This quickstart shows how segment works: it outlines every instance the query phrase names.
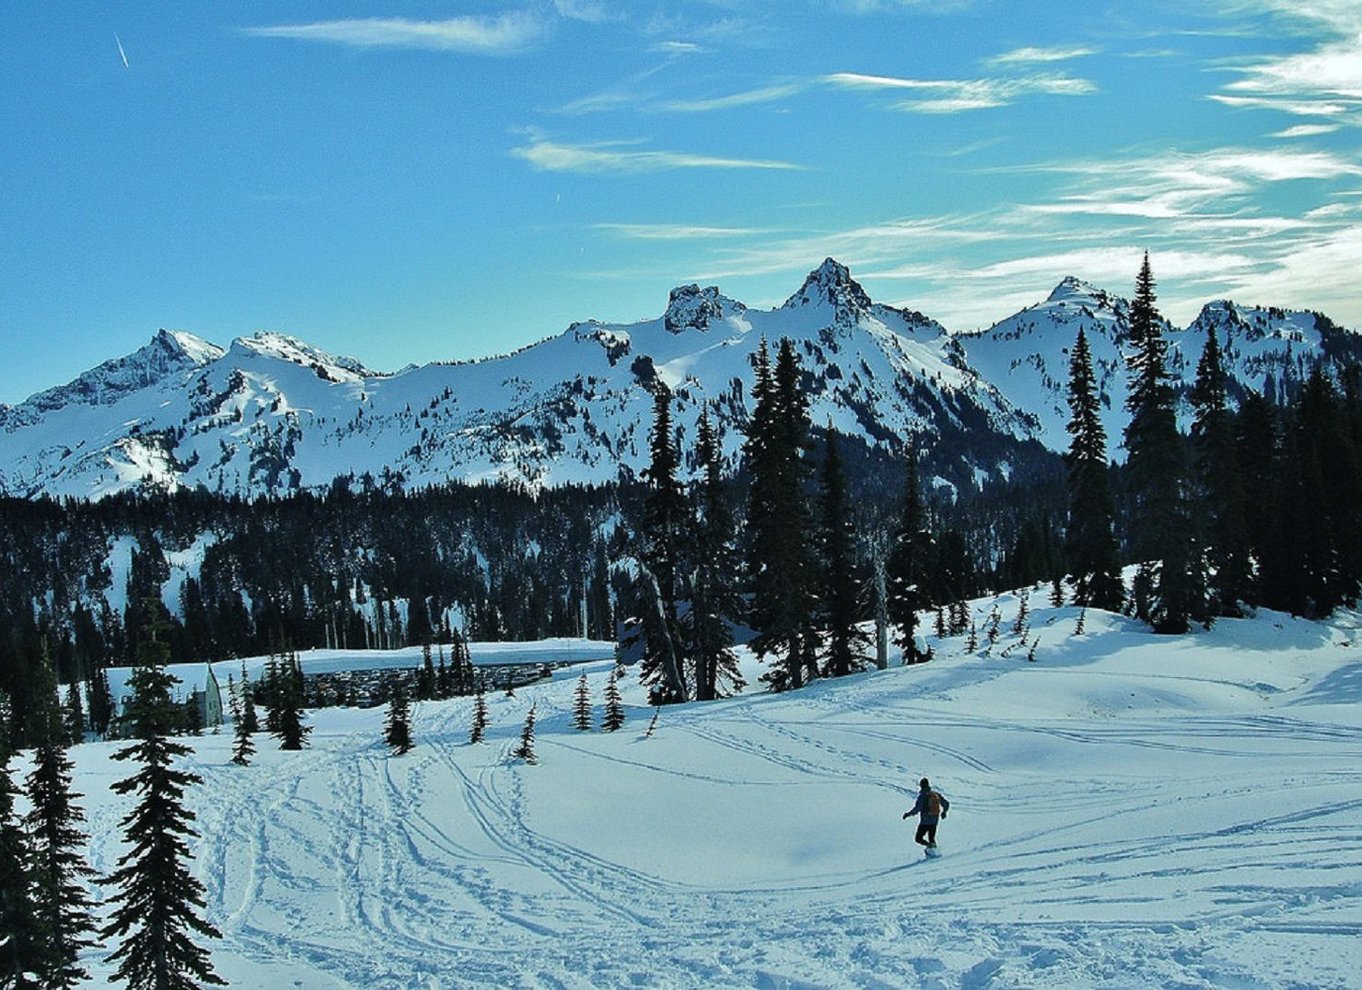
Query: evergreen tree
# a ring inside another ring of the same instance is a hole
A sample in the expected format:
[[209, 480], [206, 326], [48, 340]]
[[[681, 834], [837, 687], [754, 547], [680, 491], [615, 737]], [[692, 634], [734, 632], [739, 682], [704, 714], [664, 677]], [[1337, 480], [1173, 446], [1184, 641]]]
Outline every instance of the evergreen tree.
[[480, 682], [477, 687], [472, 712], [472, 719], [469, 740], [470, 744], [476, 744], [484, 741], [486, 729], [488, 724], [488, 709], [485, 694]]
[[620, 690], [618, 684], [618, 669], [612, 669], [607, 682], [604, 694], [604, 709], [601, 727], [604, 732], [613, 732], [622, 727], [626, 719], [626, 715]]
[[296, 654], [290, 654], [279, 667], [276, 674], [277, 686], [270, 691], [277, 699], [277, 728], [273, 733], [280, 741], [280, 750], [301, 750], [306, 744], [306, 740], [312, 729], [304, 723], [303, 673]]
[[758, 350], [753, 394], [754, 408], [748, 426], [744, 454], [751, 481], [747, 509], [748, 565], [751, 581], [751, 618], [759, 632], [750, 645], [759, 655], [777, 657], [763, 679], [774, 691], [801, 687], [806, 673], [806, 642], [811, 636], [813, 583], [815, 564], [809, 542], [811, 514], [805, 489], [809, 469], [805, 457], [809, 431], [807, 400], [800, 386], [800, 367], [792, 341], [783, 337], [773, 371], [764, 341]]
[[283, 699], [281, 666], [277, 657], [272, 652], [267, 659], [262, 677], [258, 686], [258, 693], [265, 710], [265, 728], [269, 735], [278, 736], [282, 725], [282, 705]]
[[681, 542], [685, 503], [677, 477], [678, 455], [670, 411], [671, 394], [665, 385], [658, 381], [654, 394], [654, 418], [650, 439], [651, 461], [644, 473], [648, 488], [644, 503], [639, 555], [641, 578], [639, 586], [643, 600], [640, 606], [646, 649], [640, 668], [640, 679], [657, 703], [673, 703], [688, 700], [677, 618], [677, 584], [679, 547]]
[[1256, 511], [1245, 511], [1245, 526], [1249, 556], [1256, 568], [1251, 580], [1249, 601], [1267, 603], [1261, 581], [1271, 567], [1272, 548], [1278, 533], [1276, 503], [1276, 486], [1280, 476], [1282, 441], [1278, 412], [1271, 402], [1258, 392], [1250, 390], [1241, 397], [1235, 424], [1235, 449], [1244, 493], [1254, 493], [1257, 504]]
[[417, 677], [416, 697], [420, 700], [433, 700], [437, 695], [437, 675], [432, 656], [431, 644], [427, 640], [422, 647], [422, 664]]
[[1341, 398], [1331, 379], [1317, 367], [1308, 378], [1295, 405], [1293, 421], [1286, 448], [1288, 456], [1281, 472], [1295, 488], [1294, 525], [1290, 525], [1290, 544], [1283, 551], [1294, 572], [1298, 598], [1291, 610], [1313, 617], [1323, 617], [1342, 604], [1356, 600], [1362, 569], [1362, 522], [1357, 507], [1362, 504], [1362, 462], [1351, 439], [1350, 426]]
[[519, 743], [512, 753], [513, 758], [519, 759], [529, 764], [537, 764], [537, 758], [534, 752], [536, 708], [533, 704], [528, 711], [521, 735]]
[[582, 674], [579, 678], [574, 695], [573, 722], [575, 728], [580, 731], [590, 731], [592, 726], [592, 707], [588, 682], [586, 674]]
[[1075, 604], [1118, 611], [1124, 599], [1117, 545], [1114, 533], [1114, 507], [1109, 485], [1105, 430], [1100, 419], [1100, 403], [1095, 384], [1090, 351], [1084, 331], [1080, 327], [1071, 359], [1068, 398], [1071, 416], [1067, 429], [1072, 438], [1067, 456], [1069, 508], [1065, 553], [1073, 583]]
[[597, 540], [593, 548], [592, 574], [589, 587], [588, 606], [589, 636], [602, 640], [611, 640], [615, 638], [616, 632], [610, 592], [609, 562], [604, 541]]
[[915, 452], [910, 449], [907, 462], [904, 496], [899, 523], [895, 533], [887, 565], [887, 605], [890, 622], [899, 630], [894, 640], [901, 649], [905, 663], [912, 664], [923, 660], [915, 639], [919, 611], [928, 605], [923, 590], [926, 551], [929, 545], [923, 524], [923, 512]]
[[[32, 851], [14, 805], [16, 791], [10, 773], [11, 749], [6, 732], [0, 732], [0, 986], [8, 988], [39, 988], [39, 975], [47, 962], [44, 934], [40, 927], [38, 909], [33, 897], [34, 883]], [[0, 728], [12, 719], [13, 715], [7, 696], [0, 694]]]
[[95, 944], [87, 935], [93, 926], [91, 901], [81, 880], [95, 876], [82, 849], [88, 839], [79, 826], [86, 817], [74, 801], [81, 795], [71, 793], [72, 764], [65, 749], [69, 731], [57, 701], [51, 662], [45, 655], [40, 663], [41, 679], [39, 694], [43, 724], [34, 753], [34, 766], [26, 782], [30, 808], [26, 821], [32, 856], [32, 901], [40, 938], [39, 983], [45, 988], [71, 988], [90, 975], [79, 963], [79, 951]]
[[741, 614], [742, 603], [736, 582], [740, 567], [733, 536], [733, 523], [722, 481], [719, 443], [706, 409], [699, 419], [696, 453], [700, 464], [701, 475], [697, 485], [695, 519], [691, 544], [693, 561], [690, 584], [691, 609], [687, 617], [689, 648], [693, 657], [696, 700], [711, 700], [741, 689], [745, 683], [739, 672], [729, 622]]
[[74, 682], [68, 686], [66, 704], [63, 710], [63, 728], [68, 742], [73, 745], [84, 742], [87, 729], [87, 722], [78, 683]]
[[255, 746], [245, 718], [241, 695], [238, 691], [231, 676], [229, 674], [229, 698], [230, 710], [233, 722], [234, 737], [232, 763], [242, 766], [248, 765], [251, 757], [255, 752]]
[[859, 669], [862, 664], [861, 650], [865, 637], [857, 628], [856, 587], [853, 556], [854, 535], [851, 522], [846, 483], [838, 453], [836, 436], [829, 429], [820, 484], [818, 542], [822, 567], [822, 584], [820, 618], [826, 631], [827, 653], [822, 672], [826, 676], [840, 677]]
[[255, 690], [248, 676], [244, 661], [241, 666], [241, 675], [240, 697], [242, 730], [248, 736], [252, 736], [261, 730], [254, 700]]
[[1131, 415], [1125, 433], [1124, 444], [1128, 453], [1127, 473], [1132, 497], [1130, 528], [1132, 553], [1139, 563], [1134, 590], [1135, 613], [1160, 633], [1186, 632], [1193, 614], [1198, 610], [1199, 553], [1195, 547], [1186, 497], [1186, 471], [1183, 441], [1177, 429], [1174, 392], [1166, 366], [1166, 346], [1155, 304], [1154, 282], [1147, 253], [1139, 273], [1129, 315], [1131, 381], [1126, 405]]
[[180, 715], [171, 697], [172, 677], [164, 670], [163, 647], [153, 626], [150, 639], [139, 645], [141, 663], [129, 681], [134, 693], [126, 716], [135, 743], [113, 754], [116, 760], [135, 760], [140, 766], [134, 775], [111, 785], [116, 794], [137, 794], [141, 801], [121, 822], [129, 849], [119, 860], [118, 869], [99, 882], [116, 887], [114, 912], [101, 935], [123, 940], [108, 960], [120, 963], [113, 979], [127, 983], [132, 990], [188, 990], [202, 983], [225, 985], [212, 969], [207, 951], [192, 941], [195, 934], [216, 939], [221, 935], [197, 913], [205, 907], [203, 887], [187, 867], [188, 840], [194, 837], [193, 814], [183, 804], [185, 788], [202, 782], [199, 776], [172, 767], [172, 761], [188, 754], [190, 749], [169, 739]]
[[1221, 350], [1213, 328], [1208, 328], [1205, 345], [1198, 365], [1195, 383], [1190, 396], [1195, 412], [1191, 433], [1197, 486], [1195, 490], [1196, 510], [1206, 548], [1209, 598], [1203, 622], [1213, 615], [1239, 615], [1238, 602], [1250, 600], [1251, 563], [1245, 519], [1245, 498], [1235, 445], [1234, 427], [1227, 400], [1226, 376]]
[[189, 735], [201, 736], [204, 722], [203, 712], [198, 695], [191, 689], [183, 702], [183, 728]]
[[101, 737], [107, 735], [113, 716], [113, 701], [105, 669], [101, 666], [95, 669], [88, 683], [87, 693], [89, 701], [89, 710], [91, 730]]
[[437, 648], [438, 663], [437, 661], [435, 682], [436, 686], [436, 696], [441, 699], [447, 699], [453, 697], [455, 693], [454, 682], [450, 666], [446, 663], [445, 653], [442, 645]]
[[410, 710], [405, 685], [400, 675], [394, 682], [390, 696], [384, 734], [385, 743], [398, 755], [405, 755], [413, 746], [411, 733]]

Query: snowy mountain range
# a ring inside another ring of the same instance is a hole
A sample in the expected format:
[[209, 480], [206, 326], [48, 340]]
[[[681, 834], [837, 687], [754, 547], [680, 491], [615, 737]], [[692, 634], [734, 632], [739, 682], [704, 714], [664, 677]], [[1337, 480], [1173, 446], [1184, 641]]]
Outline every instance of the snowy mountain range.
[[[500, 479], [535, 485], [610, 481], [645, 464], [653, 388], [662, 381], [677, 395], [675, 418], [686, 450], [701, 408], [709, 403], [731, 460], [737, 457], [759, 342], [792, 338], [802, 359], [813, 423], [878, 447], [897, 451], [911, 434], [973, 482], [1007, 475], [1012, 455], [1036, 441], [1053, 450], [1064, 450], [1069, 349], [1081, 325], [1090, 339], [1114, 454], [1124, 420], [1127, 301], [1068, 277], [1043, 301], [979, 333], [953, 334], [926, 315], [873, 302], [845, 266], [829, 258], [776, 310], [754, 310], [713, 288], [687, 285], [673, 289], [662, 316], [635, 324], [574, 323], [560, 334], [506, 356], [379, 373], [351, 358], [332, 356], [285, 334], [263, 331], [221, 347], [185, 332], [161, 330], [146, 346], [13, 406], [0, 406], [0, 494], [96, 497], [131, 488], [194, 488], [249, 497], [328, 487], [338, 478], [386, 486], [422, 486], [452, 480]], [[1190, 327], [1168, 329], [1171, 369], [1190, 385], [1208, 327], [1220, 334], [1236, 388], [1287, 388], [1318, 362], [1362, 351], [1362, 338], [1315, 313], [1242, 307], [1222, 300], [1208, 304]]]

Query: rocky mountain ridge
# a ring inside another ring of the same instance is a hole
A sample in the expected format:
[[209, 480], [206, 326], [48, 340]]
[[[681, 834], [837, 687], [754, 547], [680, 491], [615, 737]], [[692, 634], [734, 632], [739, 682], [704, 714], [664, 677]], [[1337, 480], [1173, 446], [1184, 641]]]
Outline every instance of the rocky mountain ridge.
[[[709, 286], [683, 285], [673, 289], [661, 317], [632, 324], [574, 323], [562, 333], [503, 357], [377, 373], [352, 358], [333, 356], [285, 334], [265, 330], [222, 347], [185, 332], [161, 330], [146, 346], [0, 411], [0, 494], [95, 497], [130, 488], [193, 488], [251, 497], [346, 484], [417, 487], [452, 480], [504, 480], [533, 486], [608, 481], [637, 474], [645, 462], [653, 389], [664, 383], [677, 396], [676, 419], [685, 449], [701, 409], [708, 405], [724, 437], [724, 454], [735, 464], [747, 414], [756, 348], [789, 336], [800, 352], [813, 423], [894, 453], [915, 437], [940, 484], [963, 485], [1004, 477], [1028, 451], [1066, 447], [1068, 352], [1080, 325], [1091, 343], [1114, 449], [1124, 418], [1127, 301], [1074, 278], [1065, 278], [1044, 301], [978, 333], [954, 335], [926, 315], [874, 302], [845, 266], [829, 258], [776, 310], [755, 310]], [[1209, 303], [1189, 328], [1167, 327], [1172, 371], [1189, 384], [1208, 328], [1220, 334], [1237, 388], [1286, 388], [1313, 364], [1359, 353], [1359, 338], [1317, 314], [1242, 307], [1225, 301]]]

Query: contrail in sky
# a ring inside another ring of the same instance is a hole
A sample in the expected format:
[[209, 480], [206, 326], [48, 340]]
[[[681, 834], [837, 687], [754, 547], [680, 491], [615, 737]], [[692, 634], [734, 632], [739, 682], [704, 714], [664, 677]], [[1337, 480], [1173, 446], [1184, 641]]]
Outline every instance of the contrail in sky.
[[126, 53], [117, 33], [115, 33], [115, 38], [119, 53], [125, 68], [130, 68], [129, 62]]

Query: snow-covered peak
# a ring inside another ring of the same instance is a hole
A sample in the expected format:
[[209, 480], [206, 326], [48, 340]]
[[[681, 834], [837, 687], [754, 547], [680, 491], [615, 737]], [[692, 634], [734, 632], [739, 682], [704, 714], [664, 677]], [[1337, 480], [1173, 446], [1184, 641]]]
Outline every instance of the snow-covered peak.
[[743, 312], [746, 308], [743, 304], [722, 295], [716, 286], [699, 287], [696, 283], [677, 287], [671, 290], [667, 309], [664, 315], [664, 327], [669, 333], [678, 334], [688, 329], [708, 330], [710, 321], [720, 319], [731, 312]]
[[820, 266], [808, 275], [800, 289], [783, 304], [782, 309], [797, 309], [805, 306], [821, 304], [829, 305], [839, 312], [864, 313], [871, 307], [871, 300], [860, 284], [854, 280], [846, 266], [832, 258], [827, 258]]
[[1074, 302], [1106, 301], [1108, 297], [1106, 292], [1081, 279], [1074, 276], [1065, 276], [1051, 292], [1046, 300], [1047, 304]]
[[83, 373], [70, 383], [38, 393], [14, 409], [27, 409], [31, 412], [44, 412], [70, 405], [104, 406], [112, 404], [132, 392], [156, 385], [174, 375], [195, 370], [220, 358], [224, 352], [216, 345], [186, 332], [161, 329], [148, 343], [131, 354], [107, 361]]
[[1188, 332], [1203, 336], [1208, 329], [1213, 329], [1224, 338], [1237, 338], [1240, 342], [1253, 343], [1272, 339], [1317, 345], [1323, 335], [1319, 317], [1314, 313], [1270, 307], [1239, 306], [1229, 299], [1209, 301], [1202, 309], [1196, 320], [1188, 328]]
[[261, 330], [250, 336], [238, 338], [232, 342], [231, 351], [242, 356], [261, 356], [282, 360], [312, 369], [319, 377], [336, 382], [348, 381], [353, 382], [376, 375], [355, 358], [330, 354], [289, 335], [273, 331]]
[[182, 356], [196, 366], [203, 366], [219, 359], [225, 354], [225, 350], [220, 346], [188, 332], [161, 328], [153, 339], [151, 346], [159, 348], [168, 355], [178, 352]]

